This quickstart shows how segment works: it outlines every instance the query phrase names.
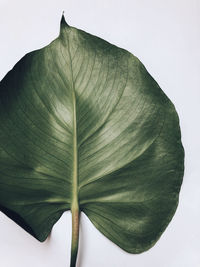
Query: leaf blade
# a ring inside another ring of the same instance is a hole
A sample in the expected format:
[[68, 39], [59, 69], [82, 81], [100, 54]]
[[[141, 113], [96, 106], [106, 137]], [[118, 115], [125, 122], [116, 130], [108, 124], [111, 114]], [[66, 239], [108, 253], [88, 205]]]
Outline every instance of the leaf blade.
[[178, 196], [182, 180], [184, 152], [181, 143], [179, 124], [174, 107], [138, 59], [126, 51], [99, 38], [69, 26], [62, 19], [60, 36], [48, 46], [26, 55], [0, 83], [0, 120], [2, 127], [0, 131], [0, 164], [1, 168], [0, 179], [0, 209], [17, 222], [27, 231], [41, 241], [45, 240], [51, 229], [63, 212], [71, 208], [74, 197], [78, 199], [81, 210], [86, 213], [95, 226], [107, 237], [128, 252], [139, 253], [148, 249], [156, 242], [172, 218], [178, 203]]

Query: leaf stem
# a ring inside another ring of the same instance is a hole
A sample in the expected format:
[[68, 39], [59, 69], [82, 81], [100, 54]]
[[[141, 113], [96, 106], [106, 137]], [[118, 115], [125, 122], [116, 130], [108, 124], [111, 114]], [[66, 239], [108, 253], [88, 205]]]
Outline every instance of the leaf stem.
[[71, 260], [70, 267], [76, 267], [76, 263], [78, 250], [79, 236], [79, 219], [80, 215], [79, 210], [79, 206], [75, 202], [73, 206], [72, 207], [72, 211], [71, 209], [72, 215], [72, 234], [71, 251]]

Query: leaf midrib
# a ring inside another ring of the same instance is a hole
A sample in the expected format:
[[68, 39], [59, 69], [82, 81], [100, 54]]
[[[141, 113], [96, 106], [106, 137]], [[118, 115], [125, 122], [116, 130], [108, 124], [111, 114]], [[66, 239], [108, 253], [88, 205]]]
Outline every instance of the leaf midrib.
[[68, 51], [70, 63], [71, 77], [72, 92], [73, 112], [73, 161], [72, 180], [72, 187], [71, 206], [71, 210], [77, 209], [78, 208], [79, 210], [78, 195], [78, 154], [77, 135], [77, 123], [76, 104], [76, 96], [74, 80], [73, 74], [72, 61], [70, 49], [69, 37], [67, 38], [68, 46]]
[[72, 95], [73, 103], [73, 168], [72, 185], [72, 207], [75, 203], [76, 206], [78, 203], [78, 162], [77, 139], [77, 127], [76, 110], [76, 96], [74, 86], [73, 87]]

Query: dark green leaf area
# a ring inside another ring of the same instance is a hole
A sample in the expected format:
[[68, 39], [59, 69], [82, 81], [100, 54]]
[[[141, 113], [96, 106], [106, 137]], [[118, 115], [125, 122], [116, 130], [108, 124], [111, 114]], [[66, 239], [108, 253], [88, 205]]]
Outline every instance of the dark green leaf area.
[[70, 209], [76, 193], [81, 209], [104, 235], [128, 252], [137, 253], [147, 250], [156, 242], [174, 215], [178, 202], [178, 197], [183, 175], [183, 151], [177, 114], [172, 104], [139, 60], [128, 52], [92, 35], [69, 26], [62, 19], [60, 36], [46, 47], [28, 54], [19, 61], [0, 83], [0, 210], [6, 214], [32, 235], [41, 241], [45, 240], [52, 228], [63, 212]]
[[[178, 130], [176, 116], [174, 119], [166, 121], [160, 134], [144, 153], [132, 162], [111, 174], [106, 175], [103, 179], [99, 179], [92, 183], [90, 183], [83, 187], [80, 194], [81, 202], [81, 207], [96, 227], [106, 236], [122, 248], [131, 253], [139, 253], [152, 247], [158, 239], [170, 221], [176, 209], [178, 202], [178, 195], [182, 180], [176, 178], [182, 176], [183, 172], [182, 150], [177, 151], [177, 148], [180, 144], [174, 135], [169, 135], [169, 131]], [[172, 105], [171, 108], [166, 115], [170, 115], [173, 110]]]

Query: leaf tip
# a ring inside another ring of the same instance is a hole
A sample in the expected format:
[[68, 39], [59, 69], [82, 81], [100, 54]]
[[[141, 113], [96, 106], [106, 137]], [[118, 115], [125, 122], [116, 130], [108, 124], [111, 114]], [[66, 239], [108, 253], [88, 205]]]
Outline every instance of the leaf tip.
[[65, 13], [63, 10], [62, 15], [60, 23], [61, 28], [63, 26], [67, 26], [65, 25], [69, 26], [66, 21], [65, 18], [64, 13]]

